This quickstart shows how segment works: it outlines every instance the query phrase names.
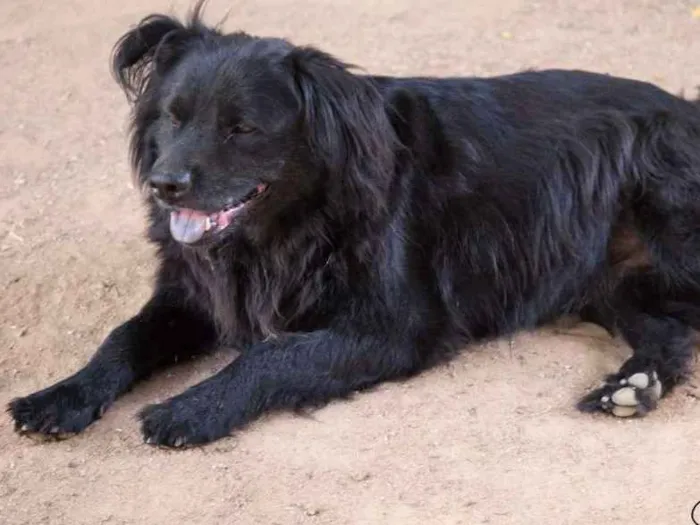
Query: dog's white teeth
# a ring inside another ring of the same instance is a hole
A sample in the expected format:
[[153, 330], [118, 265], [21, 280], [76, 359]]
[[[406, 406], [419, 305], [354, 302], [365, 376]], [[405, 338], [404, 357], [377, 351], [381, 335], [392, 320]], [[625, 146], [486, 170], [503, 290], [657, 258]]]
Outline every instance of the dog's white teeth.
[[205, 225], [205, 231], [209, 231], [211, 229], [216, 227], [217, 225], [215, 221], [210, 217], [207, 217]]

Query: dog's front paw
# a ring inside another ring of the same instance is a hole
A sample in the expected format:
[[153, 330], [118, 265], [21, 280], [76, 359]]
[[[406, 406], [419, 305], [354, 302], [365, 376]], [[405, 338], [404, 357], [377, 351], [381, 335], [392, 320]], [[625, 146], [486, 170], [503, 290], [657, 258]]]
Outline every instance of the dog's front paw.
[[160, 404], [149, 405], [140, 411], [139, 416], [144, 441], [149, 444], [177, 448], [204, 444], [225, 436], [229, 430], [221, 421], [221, 414], [210, 413], [206, 410], [198, 410], [195, 399], [188, 403], [187, 398], [181, 399], [175, 398]]
[[81, 431], [93, 422], [101, 417], [110, 403], [94, 392], [78, 383], [62, 382], [25, 397], [12, 400], [9, 404], [7, 409], [13, 419], [15, 431], [23, 435], [37, 439], [63, 439], [71, 436]]

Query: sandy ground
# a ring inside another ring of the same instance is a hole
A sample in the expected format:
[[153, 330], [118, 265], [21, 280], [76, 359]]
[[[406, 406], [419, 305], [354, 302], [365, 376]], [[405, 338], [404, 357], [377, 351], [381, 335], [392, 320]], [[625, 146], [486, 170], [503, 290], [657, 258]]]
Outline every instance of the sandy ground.
[[[629, 350], [593, 326], [580, 325], [572, 330], [551, 329], [476, 348], [456, 361], [405, 384], [385, 385], [350, 402], [336, 402], [307, 419], [281, 414], [266, 417], [244, 432], [201, 449], [173, 453], [142, 445], [134, 416], [141, 405], [165, 398], [204, 378], [230, 358], [224, 354], [162, 375], [120, 400], [99, 423], [71, 441], [42, 445], [13, 435], [7, 415], [0, 416], [0, 524], [39, 524], [483, 524], [691, 524], [690, 509], [700, 498], [700, 403], [693, 383], [680, 389], [645, 420], [622, 421], [579, 414], [572, 407], [575, 399], [623, 361]], [[0, 395], [0, 403], [43, 387], [78, 368], [112, 327], [135, 312], [148, 295], [153, 258], [143, 239], [139, 199], [129, 182], [125, 139], [126, 103], [107, 72], [109, 52], [117, 36], [145, 13], [162, 9], [183, 13], [188, 3], [163, 1], [7, 0], [0, 3]], [[700, 20], [691, 16], [693, 4], [678, 0], [501, 1], [272, 0], [230, 3], [220, 0], [209, 3], [209, 20], [217, 21], [230, 9], [227, 26], [319, 45], [373, 72], [401, 74], [495, 74], [527, 67], [587, 68], [654, 81], [671, 90], [692, 93], [700, 81]]]

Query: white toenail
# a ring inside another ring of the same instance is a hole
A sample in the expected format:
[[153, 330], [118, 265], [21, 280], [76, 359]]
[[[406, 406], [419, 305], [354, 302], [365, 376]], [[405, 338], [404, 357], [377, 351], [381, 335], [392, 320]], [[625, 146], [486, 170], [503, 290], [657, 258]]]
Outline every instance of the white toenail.
[[637, 411], [636, 407], [632, 406], [614, 406], [611, 413], [617, 417], [629, 417], [635, 415]]
[[610, 397], [606, 395], [601, 398], [601, 402], [606, 403], [608, 403], [610, 401]]
[[633, 388], [629, 387], [624, 387], [612, 394], [612, 400], [616, 405], [623, 406], [633, 407], [637, 405], [637, 400], [635, 392]]
[[629, 383], [634, 386], [641, 389], [646, 389], [649, 385], [649, 376], [645, 373], [636, 373], [629, 377]]

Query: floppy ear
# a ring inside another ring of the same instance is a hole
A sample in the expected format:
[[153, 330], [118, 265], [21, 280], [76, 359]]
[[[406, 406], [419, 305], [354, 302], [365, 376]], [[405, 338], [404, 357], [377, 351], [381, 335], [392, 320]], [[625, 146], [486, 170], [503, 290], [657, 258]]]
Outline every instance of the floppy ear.
[[301, 98], [304, 123], [311, 150], [325, 165], [330, 177], [340, 176], [340, 180], [330, 180], [340, 186], [342, 193], [338, 198], [355, 200], [359, 199], [363, 205], [356, 210], [372, 204], [367, 199], [373, 199], [375, 211], [380, 211], [385, 207], [386, 193], [393, 177], [394, 155], [397, 140], [387, 114], [383, 97], [371, 79], [353, 74], [349, 71], [350, 66], [323, 52], [309, 47], [299, 47], [291, 51], [287, 57], [292, 66], [296, 86]]
[[198, 0], [183, 23], [176, 19], [162, 14], [152, 14], [142, 19], [139, 24], [121, 37], [115, 44], [112, 55], [112, 73], [118, 83], [133, 102], [147, 89], [153, 76], [162, 76], [185, 55], [193, 42], [198, 40], [202, 42], [209, 38], [221, 36], [218, 25], [214, 27], [208, 27], [203, 23], [202, 16], [206, 0]]
[[183, 55], [186, 41], [191, 35], [187, 28], [177, 20], [163, 15], [154, 14], [143, 19], [137, 26], [126, 33], [115, 43], [112, 59], [112, 69], [114, 77], [128, 96], [133, 99], [137, 98], [144, 90], [152, 73], [162, 75]]

